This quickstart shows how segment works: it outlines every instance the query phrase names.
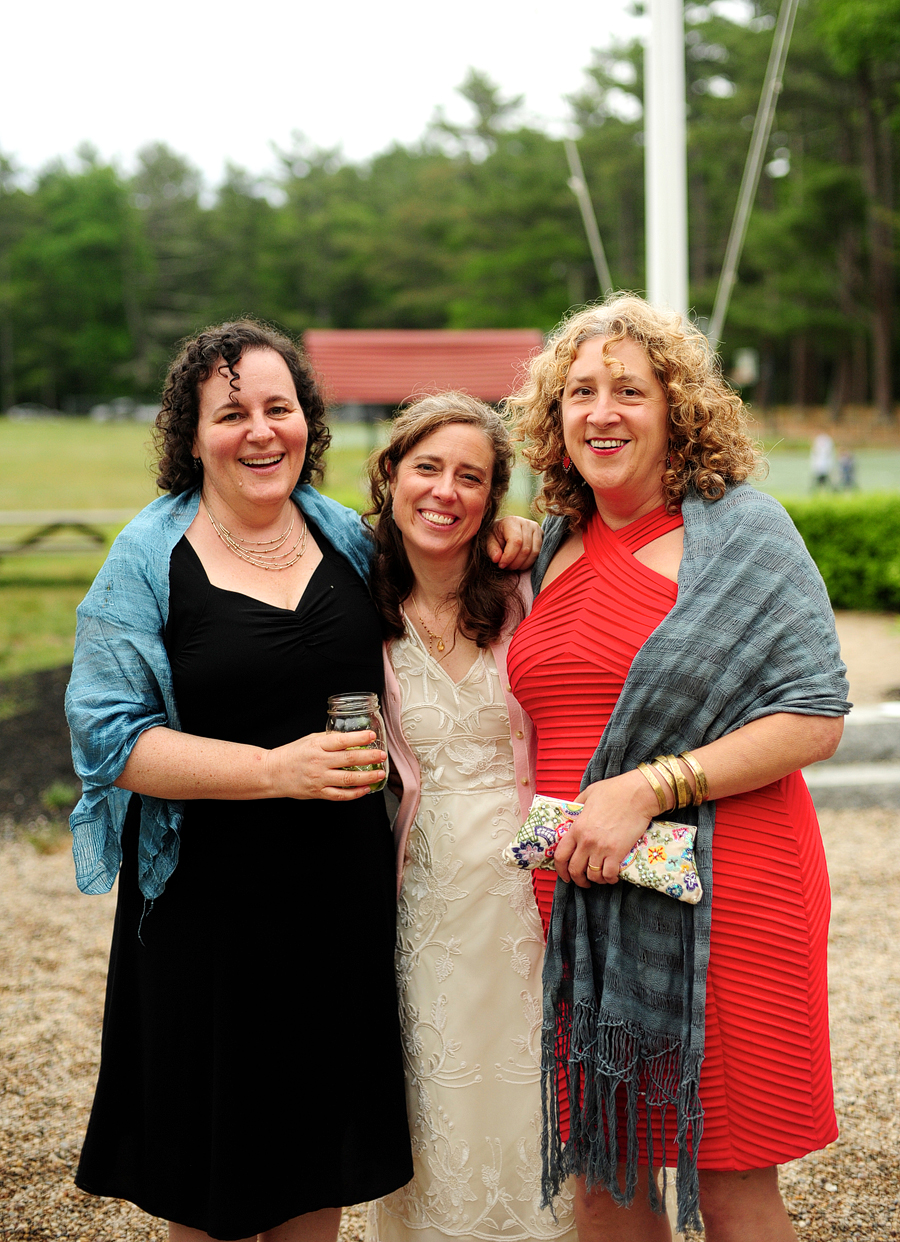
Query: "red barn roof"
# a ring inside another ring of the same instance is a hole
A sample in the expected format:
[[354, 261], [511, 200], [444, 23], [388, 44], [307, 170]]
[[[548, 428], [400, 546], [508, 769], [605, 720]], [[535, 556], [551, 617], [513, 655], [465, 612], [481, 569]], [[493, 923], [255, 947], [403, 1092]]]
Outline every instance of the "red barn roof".
[[303, 336], [309, 359], [325, 383], [328, 401], [339, 404], [351, 403], [397, 405], [414, 395], [459, 388], [486, 401], [499, 401], [515, 388], [523, 361], [544, 344], [541, 332], [536, 329], [492, 329], [488, 330], [308, 330]]

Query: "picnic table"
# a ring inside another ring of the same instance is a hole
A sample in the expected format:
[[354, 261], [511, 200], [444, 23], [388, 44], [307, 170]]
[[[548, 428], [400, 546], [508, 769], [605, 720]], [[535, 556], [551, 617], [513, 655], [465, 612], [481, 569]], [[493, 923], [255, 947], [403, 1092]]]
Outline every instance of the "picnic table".
[[[42, 551], [55, 553], [81, 551], [106, 544], [107, 539], [102, 527], [121, 525], [131, 519], [135, 513], [134, 508], [124, 509], [65, 510], [0, 510], [0, 527], [15, 528], [18, 533], [0, 544], [0, 556], [20, 553]], [[72, 530], [83, 536], [79, 542], [64, 542], [54, 538], [62, 530]]]

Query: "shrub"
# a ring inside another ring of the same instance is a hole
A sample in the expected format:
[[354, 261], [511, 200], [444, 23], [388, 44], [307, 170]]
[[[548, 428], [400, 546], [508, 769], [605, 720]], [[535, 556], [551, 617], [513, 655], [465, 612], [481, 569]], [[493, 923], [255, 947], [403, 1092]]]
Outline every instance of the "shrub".
[[48, 811], [52, 813], [63, 811], [70, 812], [79, 799], [80, 791], [76, 785], [61, 781], [55, 781], [50, 786], [42, 791], [40, 795], [41, 802]]
[[785, 505], [825, 581], [833, 608], [868, 611], [900, 611], [900, 495], [869, 493], [856, 495], [820, 497], [786, 501]]

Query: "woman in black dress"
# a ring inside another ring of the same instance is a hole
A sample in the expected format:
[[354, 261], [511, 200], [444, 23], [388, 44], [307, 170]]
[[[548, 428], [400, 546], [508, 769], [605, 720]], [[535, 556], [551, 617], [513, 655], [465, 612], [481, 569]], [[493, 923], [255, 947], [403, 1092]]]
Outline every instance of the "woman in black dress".
[[173, 1242], [207, 1238], [329, 1242], [336, 1237], [341, 1206], [388, 1194], [412, 1177], [393, 975], [394, 871], [391, 838], [382, 795], [369, 792], [384, 770], [353, 772], [354, 751], [374, 734], [325, 734], [327, 696], [344, 691], [382, 691], [381, 628], [364, 582], [370, 550], [357, 515], [310, 487], [329, 439], [322, 401], [307, 365], [288, 339], [250, 320], [206, 331], [187, 343], [170, 370], [159, 420], [161, 495], [123, 531], [80, 610], [75, 659], [67, 706], [84, 794], [72, 817], [77, 876], [85, 892], [107, 892], [122, 866], [96, 1096], [76, 1181], [87, 1192], [124, 1198], [169, 1221]]

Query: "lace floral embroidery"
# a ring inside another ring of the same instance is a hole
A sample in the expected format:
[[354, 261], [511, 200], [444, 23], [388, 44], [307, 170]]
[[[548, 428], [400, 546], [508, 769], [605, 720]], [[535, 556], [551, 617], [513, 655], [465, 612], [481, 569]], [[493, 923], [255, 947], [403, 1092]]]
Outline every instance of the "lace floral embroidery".
[[397, 967], [415, 1177], [406, 1187], [370, 1206], [368, 1242], [401, 1242], [414, 1230], [424, 1242], [447, 1238], [575, 1240], [565, 1200], [559, 1226], [540, 1206], [539, 1095], [540, 976], [543, 942], [529, 877], [502, 864], [499, 852], [518, 826], [519, 814], [507, 710], [492, 656], [480, 655], [458, 685], [447, 677], [414, 634], [392, 645], [392, 659], [403, 697], [403, 728], [419, 762], [422, 776], [421, 803], [409, 837], [399, 908]]

